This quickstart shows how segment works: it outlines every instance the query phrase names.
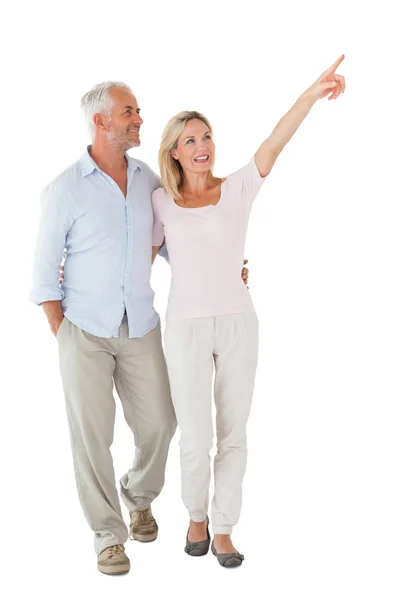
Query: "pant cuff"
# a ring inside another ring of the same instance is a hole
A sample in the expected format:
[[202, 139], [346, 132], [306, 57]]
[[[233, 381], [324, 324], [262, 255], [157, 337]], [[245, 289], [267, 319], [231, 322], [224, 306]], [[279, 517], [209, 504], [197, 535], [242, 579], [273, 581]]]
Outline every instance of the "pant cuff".
[[119, 537], [111, 538], [106, 538], [95, 544], [95, 551], [98, 556], [102, 552], [108, 547], [116, 545], [125, 544], [127, 541], [128, 537], [123, 536], [125, 537], [123, 538], [117, 538]]
[[193, 513], [191, 514], [190, 515], [190, 519], [195, 522], [202, 522], [206, 520], [207, 516], [207, 514], [206, 513], [202, 514], [198, 513]]
[[213, 526], [212, 528], [214, 536], [216, 534], [222, 534], [229, 535], [232, 533], [233, 527], [231, 526]]
[[135, 512], [147, 510], [151, 505], [150, 503], [147, 503], [145, 504], [139, 508], [139, 507], [132, 509], [134, 510], [129, 510], [129, 514], [130, 516]]

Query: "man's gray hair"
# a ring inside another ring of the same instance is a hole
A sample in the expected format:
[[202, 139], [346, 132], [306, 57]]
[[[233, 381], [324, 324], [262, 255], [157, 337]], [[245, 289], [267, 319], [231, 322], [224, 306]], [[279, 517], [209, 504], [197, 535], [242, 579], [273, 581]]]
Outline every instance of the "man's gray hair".
[[93, 120], [94, 115], [97, 113], [102, 113], [110, 116], [113, 105], [113, 100], [109, 92], [113, 88], [124, 88], [133, 93], [129, 86], [121, 82], [108, 81], [95, 86], [84, 95], [81, 100], [81, 108], [88, 126], [91, 138], [93, 139], [95, 134], [96, 129]]

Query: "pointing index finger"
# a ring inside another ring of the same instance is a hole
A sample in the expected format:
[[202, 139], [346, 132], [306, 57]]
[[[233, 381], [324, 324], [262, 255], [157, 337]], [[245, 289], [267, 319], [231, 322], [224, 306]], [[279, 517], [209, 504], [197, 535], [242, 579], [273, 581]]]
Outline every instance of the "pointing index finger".
[[336, 62], [324, 73], [327, 74], [333, 74], [345, 58], [345, 55], [342, 54], [340, 58], [336, 60]]

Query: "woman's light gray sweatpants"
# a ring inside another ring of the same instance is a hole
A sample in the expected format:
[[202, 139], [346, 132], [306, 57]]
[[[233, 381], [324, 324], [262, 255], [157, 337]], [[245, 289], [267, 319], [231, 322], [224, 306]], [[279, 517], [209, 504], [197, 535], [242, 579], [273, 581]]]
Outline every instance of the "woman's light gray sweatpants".
[[211, 406], [213, 368], [215, 364], [214, 395], [216, 410], [217, 453], [214, 462], [215, 490], [211, 513], [213, 534], [230, 534], [240, 515], [242, 495], [242, 482], [245, 472], [247, 456], [246, 427], [252, 399], [258, 354], [258, 321], [255, 313], [244, 313], [210, 317], [180, 320], [167, 322], [165, 334], [165, 350], [173, 403], [181, 435], [180, 439], [182, 482], [182, 497], [192, 520], [200, 522], [207, 517], [209, 498], [210, 468], [209, 453], [213, 444], [213, 428]]

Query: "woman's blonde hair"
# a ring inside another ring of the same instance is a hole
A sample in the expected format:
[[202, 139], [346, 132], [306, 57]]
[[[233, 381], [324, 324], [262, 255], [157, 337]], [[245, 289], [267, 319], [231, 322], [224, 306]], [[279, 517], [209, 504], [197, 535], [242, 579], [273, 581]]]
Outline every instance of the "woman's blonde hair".
[[[161, 180], [161, 183], [165, 190], [175, 199], [183, 200], [179, 190], [183, 181], [183, 170], [178, 160], [174, 159], [171, 155], [171, 151], [176, 149], [179, 137], [183, 131], [187, 122], [194, 119], [202, 121], [208, 128], [212, 136], [213, 133], [212, 126], [206, 117], [197, 111], [183, 111], [171, 118], [164, 129], [158, 157]], [[210, 172], [212, 175], [213, 164], [211, 164]]]

